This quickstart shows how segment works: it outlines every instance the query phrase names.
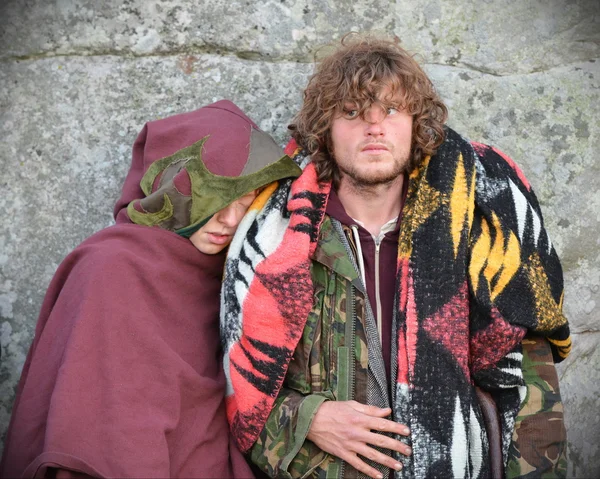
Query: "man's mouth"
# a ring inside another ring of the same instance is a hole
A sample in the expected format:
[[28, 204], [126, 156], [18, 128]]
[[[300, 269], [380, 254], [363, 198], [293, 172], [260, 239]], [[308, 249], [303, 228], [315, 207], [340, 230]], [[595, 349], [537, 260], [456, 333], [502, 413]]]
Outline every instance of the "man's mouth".
[[374, 152], [389, 151], [388, 147], [386, 145], [377, 143], [369, 143], [363, 147], [361, 151], [370, 152]]

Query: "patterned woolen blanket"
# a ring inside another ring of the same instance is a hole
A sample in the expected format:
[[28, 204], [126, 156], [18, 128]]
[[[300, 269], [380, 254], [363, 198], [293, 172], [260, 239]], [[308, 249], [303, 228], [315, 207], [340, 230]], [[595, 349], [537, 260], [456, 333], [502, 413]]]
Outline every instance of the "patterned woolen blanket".
[[[403, 458], [406, 476], [422, 477], [451, 474], [455, 477], [477, 477], [484, 473], [487, 442], [472, 385], [476, 384], [493, 393], [502, 414], [503, 448], [505, 458], [523, 392], [520, 341], [528, 329], [549, 338], [557, 362], [568, 355], [571, 345], [568, 324], [561, 312], [563, 294], [562, 273], [559, 260], [545, 230], [538, 202], [524, 175], [509, 158], [491, 146], [468, 142], [448, 128], [447, 137], [434, 156], [426, 158], [410, 175], [398, 247], [396, 316], [398, 363], [394, 373], [394, 419], [411, 427], [412, 459]], [[241, 451], [249, 450], [262, 428], [280, 388], [312, 304], [312, 287], [310, 266], [331, 185], [317, 182], [313, 165], [308, 163], [299, 179], [279, 184], [261, 208], [246, 216], [230, 248], [222, 293], [221, 322], [228, 385], [227, 411], [233, 435]], [[292, 141], [285, 152], [291, 155], [297, 152]]]

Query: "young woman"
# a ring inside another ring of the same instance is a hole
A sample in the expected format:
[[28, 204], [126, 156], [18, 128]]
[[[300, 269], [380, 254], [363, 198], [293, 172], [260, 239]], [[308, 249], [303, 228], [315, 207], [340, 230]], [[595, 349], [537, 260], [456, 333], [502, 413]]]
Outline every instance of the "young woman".
[[261, 202], [260, 190], [278, 180], [299, 175], [300, 170], [269, 137], [230, 101], [221, 101], [197, 110], [146, 124], [134, 145], [132, 165], [114, 212], [117, 224], [93, 235], [68, 255], [56, 272], [43, 303], [34, 339], [22, 373], [0, 469], [0, 477], [252, 477], [245, 460], [230, 440], [223, 399], [225, 382], [221, 360], [218, 309], [226, 247], [248, 208]]

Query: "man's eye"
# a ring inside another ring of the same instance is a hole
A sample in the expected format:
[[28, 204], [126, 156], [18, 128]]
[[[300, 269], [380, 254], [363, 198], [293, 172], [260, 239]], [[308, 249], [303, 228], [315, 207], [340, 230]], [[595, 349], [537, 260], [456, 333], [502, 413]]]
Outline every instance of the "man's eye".
[[387, 115], [392, 115], [397, 114], [399, 110], [397, 108], [393, 107], [388, 107], [387, 110]]
[[353, 109], [349, 109], [344, 111], [344, 116], [349, 119], [352, 119], [357, 117], [358, 115], [358, 110]]

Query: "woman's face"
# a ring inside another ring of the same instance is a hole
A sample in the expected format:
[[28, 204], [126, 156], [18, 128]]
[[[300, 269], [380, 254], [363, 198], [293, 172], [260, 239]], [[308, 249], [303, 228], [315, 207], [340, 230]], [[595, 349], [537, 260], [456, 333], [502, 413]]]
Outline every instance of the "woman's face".
[[190, 240], [199, 251], [206, 254], [216, 254], [220, 252], [231, 243], [233, 236], [243, 217], [259, 192], [255, 190], [236, 200], [226, 207], [213, 215], [209, 221], [198, 230], [190, 236]]

